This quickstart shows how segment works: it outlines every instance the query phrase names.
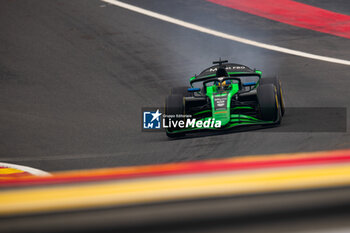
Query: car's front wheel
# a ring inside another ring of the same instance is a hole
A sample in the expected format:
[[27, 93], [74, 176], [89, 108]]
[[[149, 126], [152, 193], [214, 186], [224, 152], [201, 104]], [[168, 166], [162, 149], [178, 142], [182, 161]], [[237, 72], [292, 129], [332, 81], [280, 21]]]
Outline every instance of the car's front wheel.
[[[176, 116], [174, 117], [168, 119], [174, 120], [178, 120], [179, 118], [175, 115], [182, 114], [183, 114], [184, 109], [183, 104], [183, 95], [171, 95], [166, 98], [165, 109], [166, 115], [170, 116], [170, 115]], [[177, 127], [173, 127], [172, 125], [168, 127], [170, 128], [166, 128], [166, 132], [167, 136], [171, 138], [175, 138], [180, 137], [185, 135], [185, 133], [181, 132], [176, 132], [180, 130], [181, 129]]]
[[282, 117], [284, 115], [285, 111], [284, 101], [282, 87], [281, 82], [276, 76], [274, 77], [261, 78], [260, 83], [260, 85], [270, 84], [274, 84], [276, 86], [278, 99], [279, 101], [281, 113]]
[[275, 124], [280, 124], [281, 120], [281, 114], [278, 97], [277, 94], [277, 89], [274, 84], [263, 84], [265, 85], [260, 85], [257, 90], [257, 94], [258, 100], [261, 119], [265, 121], [271, 121], [277, 123]]

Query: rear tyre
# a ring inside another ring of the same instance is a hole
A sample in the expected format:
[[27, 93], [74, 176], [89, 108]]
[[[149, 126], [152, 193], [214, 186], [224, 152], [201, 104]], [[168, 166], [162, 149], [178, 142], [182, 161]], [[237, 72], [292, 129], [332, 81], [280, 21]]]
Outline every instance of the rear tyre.
[[281, 114], [283, 116], [285, 112], [285, 107], [284, 103], [282, 87], [281, 82], [275, 75], [275, 77], [271, 77], [263, 78], [260, 79], [260, 85], [269, 84], [274, 84], [276, 86], [277, 90], [277, 94], [280, 106]]
[[260, 85], [257, 90], [257, 94], [260, 111], [261, 119], [265, 121], [274, 121], [274, 123], [277, 119], [279, 121], [275, 123], [280, 125], [281, 119], [281, 112], [279, 107], [279, 103], [277, 93], [277, 89], [274, 84], [263, 84], [265, 85]]
[[[166, 115], [172, 115], [183, 114], [184, 109], [183, 104], [183, 95], [171, 95], [166, 98], [166, 99], [165, 107]], [[175, 138], [184, 136], [186, 134], [181, 132], [179, 133], [173, 132], [180, 129], [176, 127], [170, 127], [166, 129], [166, 135], [171, 138]], [[178, 118], [174, 117], [176, 118], [171, 118], [177, 120]]]
[[175, 87], [171, 89], [171, 95], [179, 95], [187, 97], [192, 96], [193, 96], [193, 93], [189, 92], [188, 93], [188, 88], [190, 88], [185, 86], [181, 86], [179, 87]]

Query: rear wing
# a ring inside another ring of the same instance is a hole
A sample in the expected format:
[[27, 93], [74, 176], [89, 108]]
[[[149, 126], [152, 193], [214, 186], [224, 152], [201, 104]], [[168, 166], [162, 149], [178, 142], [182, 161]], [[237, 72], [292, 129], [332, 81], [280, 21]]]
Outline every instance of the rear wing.
[[[252, 76], [258, 76], [260, 81], [261, 78], [261, 73], [255, 72], [248, 72], [250, 73], [244, 72], [241, 73], [237, 72], [228, 72], [229, 77], [233, 77]], [[217, 78], [215, 74], [214, 75], [210, 75], [202, 77], [195, 77], [195, 78], [190, 80], [190, 81], [191, 87], [193, 83], [198, 82], [202, 82], [215, 78]]]

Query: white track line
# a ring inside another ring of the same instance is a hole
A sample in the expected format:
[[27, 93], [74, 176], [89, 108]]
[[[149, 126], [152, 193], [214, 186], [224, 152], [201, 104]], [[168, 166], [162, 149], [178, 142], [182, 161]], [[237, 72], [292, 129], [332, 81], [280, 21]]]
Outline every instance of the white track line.
[[0, 162], [0, 167], [4, 167], [11, 168], [23, 171], [31, 174], [37, 176], [50, 176], [50, 173], [37, 169], [25, 166], [13, 164], [8, 163], [4, 163]]
[[174, 18], [148, 10], [115, 0], [101, 0], [101, 1], [139, 13], [145, 15], [164, 21], [175, 24], [180, 26], [211, 35], [222, 38], [242, 43], [262, 48], [270, 50], [288, 54], [319, 60], [334, 63], [346, 65], [350, 65], [350, 60], [345, 60], [313, 54], [281, 47], [273, 45], [263, 43], [239, 37], [211, 29], [187, 22]]

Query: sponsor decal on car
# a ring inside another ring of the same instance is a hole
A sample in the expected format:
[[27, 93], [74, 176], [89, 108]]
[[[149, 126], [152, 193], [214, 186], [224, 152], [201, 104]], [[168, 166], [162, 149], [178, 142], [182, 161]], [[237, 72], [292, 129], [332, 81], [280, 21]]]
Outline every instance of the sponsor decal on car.
[[223, 96], [214, 96], [214, 104], [215, 110], [225, 110], [227, 106], [227, 97], [228, 99], [227, 95]]
[[[243, 70], [247, 68], [248, 67], [242, 66], [226, 66], [225, 69], [228, 70]], [[214, 67], [216, 68], [209, 68], [209, 72], [216, 72], [218, 69], [218, 67]]]

